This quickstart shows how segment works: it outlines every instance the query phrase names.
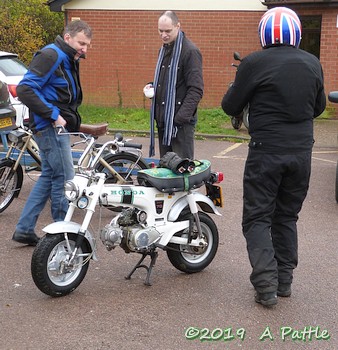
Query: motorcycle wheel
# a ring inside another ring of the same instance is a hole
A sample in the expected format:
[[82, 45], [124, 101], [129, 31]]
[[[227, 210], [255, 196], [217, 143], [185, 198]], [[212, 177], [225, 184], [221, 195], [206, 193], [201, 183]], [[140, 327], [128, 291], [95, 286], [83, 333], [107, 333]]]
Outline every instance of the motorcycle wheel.
[[338, 202], [338, 164], [337, 162], [336, 168], [336, 172], [335, 187], [335, 197], [337, 204]]
[[[127, 184], [138, 184], [137, 179], [137, 174], [138, 170], [144, 169], [148, 169], [149, 167], [145, 160], [142, 158], [138, 159], [139, 157], [132, 153], [127, 153], [124, 152], [116, 154], [110, 154], [104, 157], [105, 161], [119, 173], [123, 177]], [[105, 183], [117, 183], [117, 179], [114, 175], [110, 173], [108, 169], [104, 168], [103, 164], [99, 163], [96, 169], [99, 172], [105, 172], [109, 174]]]
[[[176, 250], [167, 250], [167, 255], [172, 265], [179, 270], [186, 273], [194, 273], [202, 271], [205, 268], [211, 263], [215, 256], [218, 248], [219, 240], [218, 230], [216, 225], [212, 219], [206, 214], [199, 211], [199, 215], [202, 231], [204, 238], [208, 243], [207, 247], [203, 247], [203, 248], [186, 245], [172, 244], [171, 242], [168, 246]], [[188, 234], [186, 230], [176, 233], [175, 236], [186, 237]], [[181, 217], [180, 220], [187, 220], [191, 217], [190, 213]]]
[[231, 123], [234, 129], [239, 130], [241, 127], [242, 123], [242, 119], [234, 117], [235, 116], [231, 116], [230, 119], [231, 119]]
[[249, 103], [243, 110], [243, 123], [247, 130], [248, 129], [249, 131]]
[[14, 173], [12, 170], [16, 161], [12, 159], [4, 159], [0, 161], [0, 213], [4, 211], [11, 204], [15, 197], [18, 197], [20, 191], [22, 186], [23, 180], [23, 171], [21, 165], [19, 165]]
[[68, 235], [69, 244], [71, 249], [69, 250], [64, 234], [60, 233], [55, 235], [46, 235], [40, 240], [33, 253], [31, 261], [31, 272], [35, 285], [44, 293], [50, 296], [55, 297], [65, 296], [73, 291], [80, 285], [86, 274], [89, 266], [90, 254], [90, 249], [86, 241], [84, 240], [78, 250], [71, 266], [66, 265], [68, 261], [69, 257], [72, 253], [76, 243], [77, 235], [73, 234]]

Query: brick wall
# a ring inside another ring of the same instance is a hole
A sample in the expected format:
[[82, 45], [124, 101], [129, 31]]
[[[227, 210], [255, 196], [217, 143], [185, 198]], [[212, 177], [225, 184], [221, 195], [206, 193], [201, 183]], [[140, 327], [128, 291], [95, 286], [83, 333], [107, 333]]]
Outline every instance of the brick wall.
[[[145, 99], [142, 92], [143, 87], [147, 82], [152, 81], [158, 53], [161, 43], [157, 30], [158, 11], [92, 11], [68, 10], [68, 18], [79, 17], [89, 23], [93, 29], [94, 35], [87, 59], [81, 62], [81, 76], [84, 93], [84, 102], [104, 106], [149, 107], [149, 100]], [[203, 57], [203, 62], [205, 86], [205, 93], [200, 106], [205, 107], [219, 107], [223, 95], [235, 74], [235, 69], [230, 65], [233, 61], [233, 51], [239, 51], [244, 56], [260, 47], [257, 31], [257, 26], [262, 13], [258, 12], [234, 11], [177, 11], [183, 31], [201, 50]], [[321, 59], [324, 71], [326, 84], [326, 91], [338, 90], [337, 72], [338, 42], [336, 23], [337, 19], [335, 10], [324, 10], [322, 24]], [[321, 14], [316, 9], [304, 9], [297, 14], [304, 15]]]

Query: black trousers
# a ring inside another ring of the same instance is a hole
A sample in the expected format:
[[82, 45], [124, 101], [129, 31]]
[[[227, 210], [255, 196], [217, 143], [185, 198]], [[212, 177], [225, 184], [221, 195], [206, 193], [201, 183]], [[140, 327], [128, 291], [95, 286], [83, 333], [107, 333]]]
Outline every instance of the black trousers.
[[311, 151], [293, 154], [269, 154], [250, 148], [244, 171], [243, 186], [244, 194], [242, 228], [247, 244], [247, 248], [252, 271], [250, 278], [251, 282], [257, 291], [261, 293], [276, 291], [278, 283], [291, 283], [293, 278], [293, 271], [298, 263], [297, 219], [308, 190], [311, 170]]
[[177, 128], [178, 129], [176, 137], [172, 139], [171, 146], [166, 146], [162, 144], [163, 137], [164, 133], [164, 128], [158, 128], [159, 146], [160, 154], [160, 158], [168, 152], [175, 152], [179, 157], [184, 158], [194, 159], [194, 143], [195, 125], [189, 124], [185, 124]]

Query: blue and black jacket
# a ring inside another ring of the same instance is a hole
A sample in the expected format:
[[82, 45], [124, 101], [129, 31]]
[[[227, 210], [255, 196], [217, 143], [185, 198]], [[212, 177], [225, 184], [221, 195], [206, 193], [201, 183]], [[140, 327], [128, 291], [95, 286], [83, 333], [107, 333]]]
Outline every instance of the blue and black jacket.
[[81, 118], [78, 112], [78, 108], [82, 101], [82, 93], [79, 75], [79, 62], [74, 60], [76, 50], [69, 46], [59, 35], [54, 43], [46, 46], [35, 54], [27, 72], [17, 87], [17, 92], [19, 99], [30, 109], [30, 117], [29, 122], [31, 130], [36, 132], [49, 126], [61, 115], [67, 122], [66, 127], [68, 131], [78, 131], [81, 123]]

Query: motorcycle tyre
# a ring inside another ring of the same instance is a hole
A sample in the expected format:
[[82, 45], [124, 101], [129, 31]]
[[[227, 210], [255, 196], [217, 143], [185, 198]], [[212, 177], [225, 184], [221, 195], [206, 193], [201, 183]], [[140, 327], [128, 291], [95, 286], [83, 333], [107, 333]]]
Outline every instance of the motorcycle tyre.
[[243, 110], [243, 123], [247, 130], [249, 130], [249, 105], [247, 105]]
[[[209, 215], [202, 212], [198, 212], [199, 216], [203, 234], [208, 234], [208, 247], [205, 249], [209, 250], [204, 258], [203, 256], [205, 253], [201, 255], [196, 255], [196, 259], [193, 255], [182, 252], [176, 251], [177, 250], [181, 250], [187, 246], [177, 244], [169, 243], [168, 246], [176, 250], [173, 250], [168, 249], [167, 252], [168, 259], [175, 268], [181, 271], [189, 274], [199, 272], [206, 268], [210, 264], [214, 258], [216, 254], [218, 247], [219, 241], [219, 237], [218, 230], [216, 225]], [[189, 214], [182, 215], [178, 220], [188, 220], [192, 213], [187, 213]], [[184, 232], [181, 231], [174, 235], [176, 236], [181, 236]], [[211, 239], [212, 241], [210, 245]]]
[[[118, 163], [116, 162], [121, 161], [127, 160], [130, 163], [137, 163], [138, 167], [138, 170], [144, 169], [148, 169], [150, 167], [142, 157], [138, 161], [138, 156], [134, 154], [130, 153], [121, 152], [121, 153], [114, 154], [110, 154], [104, 157], [105, 161], [114, 168], [114, 163]], [[108, 175], [106, 182], [107, 183], [116, 183], [116, 180], [113, 175]], [[100, 163], [99, 163], [96, 168], [97, 173], [98, 172], [102, 172], [103, 171], [108, 172], [108, 170], [104, 171], [104, 166]], [[128, 175], [124, 173], [120, 173], [121, 177], [122, 175], [127, 181], [129, 180], [125, 177]], [[133, 181], [135, 185], [135, 181], [133, 180]]]
[[[9, 193], [4, 195], [0, 189], [0, 214], [7, 209], [14, 199], [14, 198], [18, 197], [20, 191], [22, 187], [23, 181], [23, 170], [20, 163], [16, 170], [8, 180], [8, 177], [5, 181], [7, 184], [9, 181], [13, 181], [11, 188], [8, 192]], [[12, 169], [15, 163], [15, 160], [7, 158], [9, 159], [4, 159], [0, 161], [0, 183], [2, 183], [2, 178], [4, 174], [8, 174]]]
[[230, 118], [231, 122], [233, 128], [237, 130], [241, 130], [240, 129], [242, 125], [242, 119], [231, 116]]
[[338, 202], [338, 161], [337, 163], [336, 168], [336, 172], [335, 187], [335, 197], [337, 204]]
[[[63, 283], [56, 284], [52, 280], [48, 273], [47, 268], [51, 260], [51, 255], [54, 249], [64, 241], [65, 242], [64, 233], [49, 235], [48, 234], [41, 238], [33, 252], [31, 262], [31, 272], [33, 280], [35, 284], [41, 292], [53, 297], [59, 297], [67, 295], [76, 289], [81, 283], [86, 275], [89, 265], [89, 259], [83, 266], [80, 261], [80, 266], [76, 271], [76, 276], [69, 284]], [[82, 244], [79, 249], [78, 253], [89, 253], [91, 250], [87, 241], [83, 240]], [[67, 234], [71, 245], [75, 245], [77, 237], [75, 234]], [[69, 276], [71, 277], [72, 271]]]

